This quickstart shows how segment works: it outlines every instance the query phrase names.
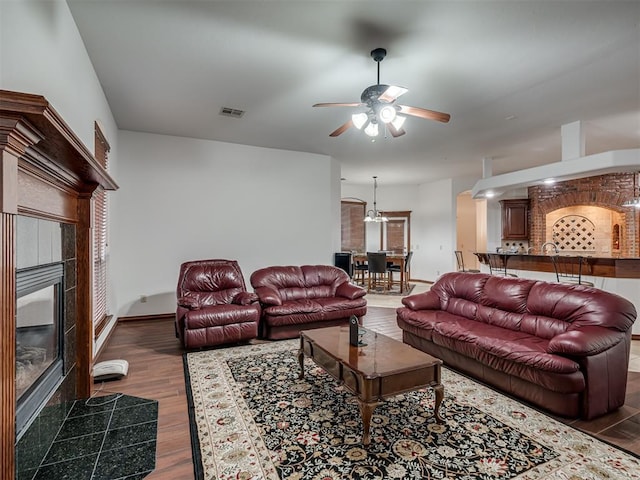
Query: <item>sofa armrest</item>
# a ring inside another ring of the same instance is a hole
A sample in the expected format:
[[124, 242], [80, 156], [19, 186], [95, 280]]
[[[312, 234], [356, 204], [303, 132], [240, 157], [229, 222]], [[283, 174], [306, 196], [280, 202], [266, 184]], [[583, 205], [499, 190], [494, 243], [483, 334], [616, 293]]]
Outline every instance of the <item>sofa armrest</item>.
[[249, 305], [258, 302], [259, 300], [258, 296], [254, 293], [245, 291], [241, 291], [235, 296], [232, 301], [233, 304], [242, 305]]
[[403, 298], [402, 303], [407, 307], [412, 310], [440, 310], [441, 306], [440, 299], [435, 293], [431, 291], [426, 292], [408, 296]]
[[179, 306], [189, 310], [196, 310], [201, 308], [201, 305], [199, 301], [195, 298], [191, 297], [185, 297], [178, 298], [177, 302]]
[[337, 287], [336, 292], [336, 296], [347, 298], [351, 300], [363, 297], [366, 293], [366, 290], [358, 286], [352, 284], [348, 282], [344, 282]]
[[278, 291], [270, 287], [257, 287], [255, 290], [260, 302], [267, 305], [274, 305], [278, 306], [282, 305], [282, 299]]
[[627, 333], [596, 326], [586, 326], [576, 330], [571, 330], [553, 337], [550, 341], [547, 348], [547, 352], [564, 355], [581, 356], [590, 356], [595, 355], [611, 348], [624, 340]]

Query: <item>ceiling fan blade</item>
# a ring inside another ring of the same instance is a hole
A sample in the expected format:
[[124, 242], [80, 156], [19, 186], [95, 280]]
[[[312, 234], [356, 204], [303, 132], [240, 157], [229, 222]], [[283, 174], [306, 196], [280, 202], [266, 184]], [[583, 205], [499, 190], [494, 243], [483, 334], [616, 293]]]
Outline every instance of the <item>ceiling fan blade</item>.
[[389, 130], [389, 131], [394, 138], [404, 135], [406, 132], [403, 128], [397, 129], [396, 128], [392, 123], [387, 123], [386, 126]]
[[379, 96], [378, 100], [381, 101], [391, 103], [395, 101], [399, 97], [409, 91], [406, 88], [398, 86], [391, 85]]
[[352, 103], [318, 103], [313, 105], [313, 107], [337, 107], [335, 106], [342, 107], [357, 107], [363, 105], [359, 102], [356, 102]]
[[449, 122], [450, 118], [449, 114], [421, 108], [402, 105], [399, 105], [401, 114], [402, 113], [426, 119], [433, 120], [445, 123]]
[[343, 133], [352, 126], [353, 126], [353, 123], [351, 119], [344, 124], [338, 128], [329, 135], [331, 137], [336, 137], [342, 134]]

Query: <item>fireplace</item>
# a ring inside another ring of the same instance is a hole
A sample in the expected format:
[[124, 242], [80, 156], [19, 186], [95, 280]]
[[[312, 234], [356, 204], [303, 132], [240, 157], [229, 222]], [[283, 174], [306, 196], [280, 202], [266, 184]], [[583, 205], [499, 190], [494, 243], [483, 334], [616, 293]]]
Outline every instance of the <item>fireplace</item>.
[[16, 435], [18, 440], [33, 418], [46, 403], [63, 379], [63, 320], [64, 310], [63, 287], [64, 269], [62, 261], [50, 264], [17, 270], [16, 275], [16, 394]]
[[[2, 377], [0, 384], [0, 479], [15, 480], [17, 469], [26, 478], [35, 471], [47, 453], [74, 400], [91, 395], [94, 332], [92, 322], [93, 305], [91, 269], [92, 255], [93, 196], [96, 191], [117, 189], [117, 185], [88, 148], [43, 96], [0, 90], [0, 370]], [[25, 368], [17, 358], [17, 342], [22, 345], [27, 331], [44, 335], [29, 336], [32, 372], [17, 383], [16, 370]], [[19, 420], [17, 400], [22, 403], [38, 388], [43, 388], [33, 414], [26, 414]], [[29, 274], [38, 271], [44, 282], [34, 281], [32, 290], [23, 288], [23, 283], [33, 281]], [[25, 320], [33, 310], [45, 315], [36, 320]], [[51, 373], [54, 379], [50, 384], [39, 382]], [[16, 430], [17, 422], [23, 426], [21, 431]]]

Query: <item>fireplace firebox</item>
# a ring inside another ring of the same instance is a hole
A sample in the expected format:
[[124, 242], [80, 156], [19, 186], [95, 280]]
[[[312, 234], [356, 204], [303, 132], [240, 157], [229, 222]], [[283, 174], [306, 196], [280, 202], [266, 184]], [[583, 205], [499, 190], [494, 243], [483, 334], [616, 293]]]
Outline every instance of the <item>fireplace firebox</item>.
[[62, 261], [16, 270], [16, 401], [16, 430], [18, 440], [32, 419], [45, 404], [63, 379], [63, 362], [64, 268]]

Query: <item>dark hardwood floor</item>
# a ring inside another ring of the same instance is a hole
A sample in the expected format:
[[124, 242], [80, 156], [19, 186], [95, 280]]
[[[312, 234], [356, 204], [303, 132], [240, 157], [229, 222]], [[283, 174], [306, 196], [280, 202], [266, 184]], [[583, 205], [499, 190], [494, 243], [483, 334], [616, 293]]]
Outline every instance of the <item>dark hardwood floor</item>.
[[[169, 319], [120, 322], [98, 361], [121, 358], [127, 360], [130, 365], [128, 376], [124, 379], [95, 385], [96, 394], [115, 392], [157, 400], [159, 404], [158, 437], [156, 470], [146, 478], [153, 480], [190, 480], [194, 478], [182, 358], [183, 350], [174, 335], [173, 321]], [[592, 421], [568, 421], [559, 419], [604, 440], [640, 455], [640, 373], [629, 372], [626, 404], [616, 412]], [[394, 308], [369, 307], [367, 315], [364, 319], [364, 326], [394, 338], [401, 340], [401, 332], [396, 324]]]

